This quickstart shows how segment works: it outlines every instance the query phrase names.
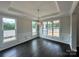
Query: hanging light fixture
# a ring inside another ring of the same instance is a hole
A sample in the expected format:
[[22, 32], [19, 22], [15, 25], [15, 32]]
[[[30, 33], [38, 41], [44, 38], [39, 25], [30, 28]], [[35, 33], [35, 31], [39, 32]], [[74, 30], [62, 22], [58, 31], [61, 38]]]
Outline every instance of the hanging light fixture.
[[38, 18], [37, 16], [38, 20], [37, 24], [40, 26], [42, 25], [42, 22], [39, 16], [39, 13], [40, 9], [37, 9], [38, 14]]

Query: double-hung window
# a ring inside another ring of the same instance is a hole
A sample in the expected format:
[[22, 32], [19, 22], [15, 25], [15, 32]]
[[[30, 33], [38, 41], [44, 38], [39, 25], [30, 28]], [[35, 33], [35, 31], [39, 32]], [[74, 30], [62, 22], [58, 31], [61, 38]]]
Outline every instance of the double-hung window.
[[53, 24], [52, 28], [53, 26], [53, 37], [59, 37], [60, 33], [59, 35], [60, 27], [60, 21], [58, 20], [54, 20], [52, 26]]
[[32, 35], [37, 35], [37, 22], [36, 21], [32, 21]]
[[50, 21], [48, 21], [48, 36], [52, 36], [52, 22]]
[[42, 33], [45, 37], [47, 34], [47, 21], [46, 23], [44, 20], [43, 25], [42, 31], [44, 31]]
[[16, 23], [15, 19], [7, 18], [2, 18], [3, 24], [3, 42], [7, 42], [11, 41], [16, 40]]

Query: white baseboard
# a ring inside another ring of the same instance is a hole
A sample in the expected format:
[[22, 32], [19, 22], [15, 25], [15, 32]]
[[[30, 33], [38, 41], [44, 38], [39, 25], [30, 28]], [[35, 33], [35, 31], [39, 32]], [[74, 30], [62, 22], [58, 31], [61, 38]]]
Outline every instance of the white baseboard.
[[77, 50], [75, 49], [71, 49], [71, 51], [77, 52]]
[[46, 39], [53, 41], [56, 41], [61, 43], [68, 44], [69, 46], [69, 44], [63, 41], [51, 39], [49, 38], [40, 37]]
[[77, 49], [72, 48], [71, 44], [70, 47], [71, 51], [77, 52]]

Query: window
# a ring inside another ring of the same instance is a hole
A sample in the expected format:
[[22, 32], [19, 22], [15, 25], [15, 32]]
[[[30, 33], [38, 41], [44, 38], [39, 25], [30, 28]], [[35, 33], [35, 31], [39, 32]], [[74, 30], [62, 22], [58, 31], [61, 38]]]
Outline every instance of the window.
[[59, 20], [55, 20], [54, 22], [53, 20], [53, 36], [58, 37], [59, 37], [59, 33], [60, 25], [60, 21]]
[[32, 35], [37, 35], [37, 22], [36, 21], [32, 21]]
[[43, 22], [43, 35], [47, 35], [47, 22]]
[[5, 18], [1, 19], [3, 20], [3, 38], [4, 38], [3, 42], [8, 42], [16, 39], [16, 36], [15, 38], [16, 34], [15, 35], [16, 31], [16, 23], [15, 19]]
[[40, 33], [41, 32], [43, 33], [41, 35], [53, 37], [59, 37], [60, 35], [60, 20], [54, 20], [53, 22], [51, 21], [44, 21], [42, 25], [43, 26], [39, 28], [43, 30], [41, 31], [40, 29]]
[[50, 21], [48, 21], [48, 36], [52, 36], [52, 22]]

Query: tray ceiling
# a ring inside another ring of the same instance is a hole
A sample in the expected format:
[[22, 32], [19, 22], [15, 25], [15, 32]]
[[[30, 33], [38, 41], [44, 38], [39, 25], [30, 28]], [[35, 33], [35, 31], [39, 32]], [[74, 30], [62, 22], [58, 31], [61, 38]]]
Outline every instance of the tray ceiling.
[[0, 12], [8, 13], [13, 14], [20, 15], [21, 14], [23, 16], [28, 15], [30, 17], [38, 18], [37, 17], [38, 14], [37, 9], [40, 9], [39, 14], [40, 18], [42, 18], [52, 16], [59, 15], [65, 13], [63, 14], [68, 13], [69, 13], [73, 3], [73, 1], [10, 1], [6, 2], [8, 1], [2, 2], [1, 0], [0, 5]]

